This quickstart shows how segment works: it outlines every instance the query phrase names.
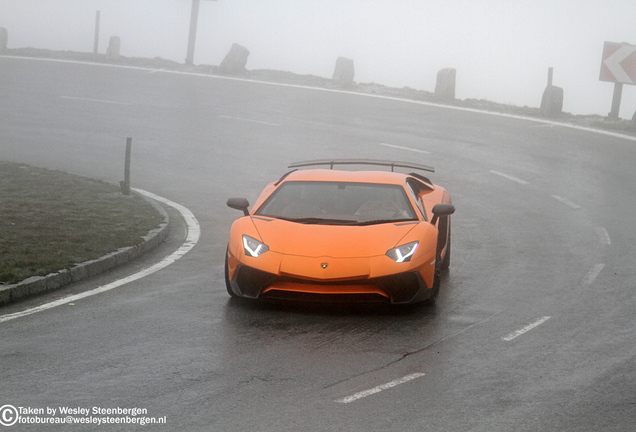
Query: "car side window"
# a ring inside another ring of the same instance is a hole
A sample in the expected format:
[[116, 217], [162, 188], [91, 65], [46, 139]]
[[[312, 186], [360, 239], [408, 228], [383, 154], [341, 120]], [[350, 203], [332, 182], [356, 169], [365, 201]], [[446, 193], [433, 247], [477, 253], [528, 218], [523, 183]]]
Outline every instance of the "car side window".
[[417, 182], [411, 179], [407, 179], [407, 188], [408, 192], [411, 196], [416, 204], [418, 209], [422, 215], [425, 221], [428, 221], [427, 215], [425, 209], [420, 193], [420, 188]]

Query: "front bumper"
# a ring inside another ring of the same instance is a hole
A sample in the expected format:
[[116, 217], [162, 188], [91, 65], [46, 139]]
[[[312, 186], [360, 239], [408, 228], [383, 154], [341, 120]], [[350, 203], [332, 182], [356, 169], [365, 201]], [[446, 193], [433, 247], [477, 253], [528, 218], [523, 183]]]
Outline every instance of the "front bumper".
[[273, 274], [244, 265], [239, 264], [230, 283], [232, 289], [238, 296], [257, 299], [285, 299], [315, 301], [376, 302], [399, 304], [420, 302], [426, 300], [432, 296], [433, 290], [427, 286], [420, 273], [416, 271], [408, 272], [373, 278], [319, 281]]

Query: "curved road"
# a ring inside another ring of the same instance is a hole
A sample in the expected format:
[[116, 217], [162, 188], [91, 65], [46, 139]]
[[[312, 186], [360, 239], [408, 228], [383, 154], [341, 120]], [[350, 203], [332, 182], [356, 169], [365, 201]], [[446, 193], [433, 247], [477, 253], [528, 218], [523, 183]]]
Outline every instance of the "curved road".
[[[122, 178], [125, 137], [133, 137], [132, 185], [181, 204], [192, 211], [201, 225], [200, 241], [186, 256], [162, 270], [108, 292], [0, 324], [0, 409], [11, 419], [11, 407], [38, 410], [85, 407], [89, 409], [142, 408], [146, 416], [166, 419], [166, 425], [145, 426], [153, 430], [284, 431], [430, 430], [469, 431], [630, 431], [636, 422], [635, 231], [631, 216], [636, 214], [635, 141], [539, 122], [366, 96], [149, 70], [0, 57], [0, 158], [118, 182]], [[457, 212], [453, 219], [453, 260], [435, 308], [419, 307], [260, 305], [233, 301], [226, 295], [223, 278], [223, 255], [231, 222], [238, 214], [224, 205], [228, 196], [244, 196], [253, 202], [265, 183], [285, 172], [288, 162], [329, 157], [416, 160], [438, 168], [432, 179], [450, 190]], [[87, 290], [147, 267], [179, 247], [186, 233], [178, 227], [163, 251], [65, 292]], [[0, 314], [8, 314], [48, 301], [49, 297], [0, 309]], [[94, 429], [131, 430], [131, 424], [112, 424]], [[18, 430], [45, 430], [42, 424], [20, 424]]]

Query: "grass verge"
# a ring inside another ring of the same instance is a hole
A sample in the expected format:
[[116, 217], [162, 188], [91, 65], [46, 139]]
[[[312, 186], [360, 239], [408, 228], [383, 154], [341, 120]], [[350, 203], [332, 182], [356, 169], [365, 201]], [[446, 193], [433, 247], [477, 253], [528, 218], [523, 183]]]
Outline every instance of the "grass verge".
[[141, 242], [143, 236], [163, 222], [163, 216], [144, 199], [136, 195], [124, 196], [119, 187], [105, 182], [60, 172], [19, 164], [0, 161], [0, 284], [13, 284], [32, 276], [43, 276], [52, 272], [71, 267], [75, 264], [98, 258], [121, 247], [132, 246]]

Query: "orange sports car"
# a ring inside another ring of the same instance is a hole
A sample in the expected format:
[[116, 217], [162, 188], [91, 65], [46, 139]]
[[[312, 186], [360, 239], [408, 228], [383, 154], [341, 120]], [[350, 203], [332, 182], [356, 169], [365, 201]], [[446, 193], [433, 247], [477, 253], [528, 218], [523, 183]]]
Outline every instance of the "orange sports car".
[[[435, 302], [439, 291], [441, 272], [449, 267], [451, 251], [451, 231], [450, 216], [455, 210], [448, 192], [419, 173], [398, 173], [395, 168], [434, 172], [433, 168], [419, 164], [368, 160], [322, 160], [293, 163], [288, 167], [295, 169], [266, 186], [251, 210], [246, 198], [229, 198], [226, 205], [244, 212], [231, 226], [225, 265], [226, 289], [231, 296], [255, 299], [297, 299], [313, 301], [362, 301], [395, 303]], [[345, 165], [390, 167], [391, 171], [333, 169]]]

